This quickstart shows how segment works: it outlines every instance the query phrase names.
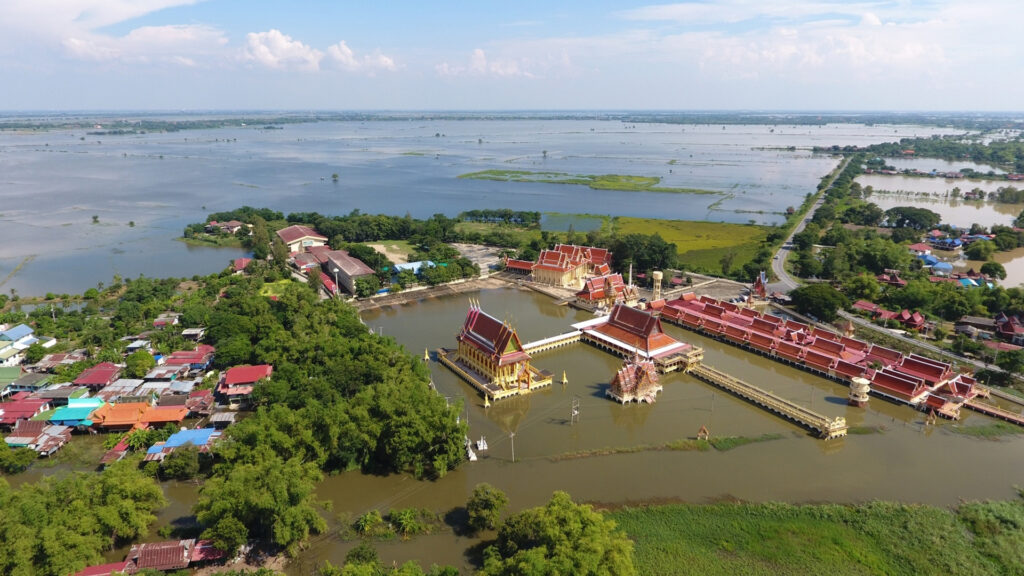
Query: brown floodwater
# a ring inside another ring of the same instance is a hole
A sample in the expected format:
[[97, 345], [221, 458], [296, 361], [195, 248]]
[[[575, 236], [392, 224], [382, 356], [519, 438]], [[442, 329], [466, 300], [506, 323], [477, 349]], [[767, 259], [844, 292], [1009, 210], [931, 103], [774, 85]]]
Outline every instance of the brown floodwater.
[[[996, 252], [991, 256], [993, 260], [1003, 265], [1007, 273], [1007, 277], [999, 283], [1005, 287], [1020, 287], [1024, 282], [1024, 248], [1018, 248], [1010, 251], [1002, 251]], [[978, 271], [985, 262], [973, 260], [961, 260], [955, 266], [958, 271], [965, 271], [972, 268]]]
[[[317, 499], [331, 503], [324, 509], [332, 530], [311, 540], [310, 548], [288, 566], [288, 574], [309, 574], [325, 560], [339, 565], [356, 542], [337, 537], [339, 518], [354, 518], [371, 509], [423, 507], [444, 515], [463, 506], [476, 483], [488, 482], [508, 493], [513, 511], [545, 503], [555, 490], [566, 490], [579, 500], [606, 503], [674, 500], [701, 503], [732, 497], [748, 501], [827, 502], [853, 503], [879, 499], [948, 506], [965, 499], [1008, 499], [1016, 496], [1012, 486], [1024, 484], [1024, 438], [981, 440], [954, 433], [956, 427], [991, 423], [988, 418], [965, 410], [961, 423], [944, 422], [926, 428], [922, 413], [875, 398], [863, 409], [846, 406], [844, 386], [666, 324], [670, 334], [705, 349], [706, 363], [830, 416], [845, 416], [850, 426], [879, 428], [882, 432], [823, 442], [803, 429], [681, 373], [663, 377], [664, 390], [654, 405], [620, 405], [604, 398], [605, 387], [620, 365], [619, 359], [582, 343], [536, 355], [534, 365], [557, 374], [552, 388], [485, 407], [481, 396], [441, 365], [431, 362], [432, 378], [440, 394], [465, 403], [471, 438], [486, 437], [491, 449], [438, 480], [422, 481], [403, 475], [375, 476], [352, 472], [328, 476], [317, 488]], [[453, 346], [467, 309], [469, 295], [437, 298], [363, 314], [367, 326], [391, 336], [417, 356], [441, 346]], [[590, 318], [590, 314], [554, 304], [549, 298], [515, 287], [474, 292], [485, 311], [516, 326], [524, 343], [568, 330], [570, 324]], [[454, 565], [471, 574], [470, 549], [481, 540], [453, 534], [446, 525], [432, 535], [373, 543], [385, 563], [410, 561]], [[716, 436], [779, 434], [781, 439], [747, 445], [725, 452], [648, 451], [558, 460], [557, 456], [573, 452], [661, 444], [673, 440], [694, 437], [703, 424]], [[188, 518], [198, 490], [191, 483], [163, 483], [169, 506], [162, 510], [148, 540], [159, 540], [157, 529]], [[570, 425], [570, 410], [574, 397], [580, 401], [580, 422]], [[109, 554], [111, 561], [122, 558], [123, 549]], [[564, 369], [570, 383], [559, 384]], [[513, 431], [516, 462], [512, 463]]]

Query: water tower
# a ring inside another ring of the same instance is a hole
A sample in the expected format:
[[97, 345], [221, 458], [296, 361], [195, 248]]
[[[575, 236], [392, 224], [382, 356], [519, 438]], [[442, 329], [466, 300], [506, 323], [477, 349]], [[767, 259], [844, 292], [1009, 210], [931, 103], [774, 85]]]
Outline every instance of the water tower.
[[870, 384], [867, 379], [860, 377], [855, 377], [851, 379], [850, 390], [848, 398], [848, 404], [852, 406], [863, 407], [866, 405], [869, 399]]
[[653, 284], [653, 296], [652, 301], [655, 301], [661, 299], [661, 289], [663, 276], [663, 272], [657, 270], [652, 272]]

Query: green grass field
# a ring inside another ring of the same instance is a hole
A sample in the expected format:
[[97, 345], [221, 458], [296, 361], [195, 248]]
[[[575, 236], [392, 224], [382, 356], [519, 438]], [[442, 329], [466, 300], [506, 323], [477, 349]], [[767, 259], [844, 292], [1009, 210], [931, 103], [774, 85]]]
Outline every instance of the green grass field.
[[617, 217], [614, 224], [615, 230], [619, 235], [635, 233], [644, 234], [658, 233], [665, 240], [676, 245], [681, 267], [691, 270], [721, 273], [721, 258], [730, 252], [736, 253], [731, 268], [736, 269], [753, 260], [762, 242], [767, 238], [770, 228], [762, 226], [696, 221], [661, 220], [623, 217]]
[[511, 182], [530, 182], [585, 185], [593, 189], [604, 190], [633, 191], [672, 193], [705, 194], [719, 194], [719, 192], [701, 189], [668, 187], [657, 186], [661, 181], [660, 177], [610, 174], [604, 175], [576, 175], [559, 172], [541, 172], [514, 170], [486, 170], [458, 175], [458, 178], [502, 181]]
[[290, 279], [284, 279], [271, 283], [267, 283], [260, 289], [259, 293], [264, 296], [279, 296], [283, 294], [287, 286], [291, 284], [294, 280]]
[[763, 575], [957, 575], [1024, 574], [1024, 535], [1019, 522], [1024, 519], [1024, 502], [1009, 502], [965, 504], [959, 513], [940, 508], [877, 502], [858, 506], [828, 505], [749, 504], [671, 505], [618, 509], [607, 513], [634, 540], [637, 574], [722, 576]]
[[540, 240], [541, 236], [539, 227], [525, 227], [494, 223], [478, 222], [460, 222], [456, 224], [456, 230], [461, 234], [476, 232], [483, 235], [496, 232], [503, 234], [509, 234], [521, 245], [527, 244], [534, 239]]

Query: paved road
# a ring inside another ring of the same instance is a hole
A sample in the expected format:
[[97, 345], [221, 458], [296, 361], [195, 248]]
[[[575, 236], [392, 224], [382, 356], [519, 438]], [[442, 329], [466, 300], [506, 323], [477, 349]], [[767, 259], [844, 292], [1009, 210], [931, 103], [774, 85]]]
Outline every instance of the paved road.
[[[792, 250], [792, 244], [794, 236], [802, 231], [811, 220], [816, 212], [823, 205], [826, 193], [822, 193], [801, 222], [799, 222], [774, 256], [772, 262], [772, 274], [777, 278], [776, 282], [770, 283], [767, 288], [769, 292], [788, 292], [796, 288], [800, 285], [799, 281], [788, 273], [785, 269], [785, 263]], [[835, 178], [846, 166], [851, 157], [846, 157], [834, 171], [826, 192], [830, 188]]]

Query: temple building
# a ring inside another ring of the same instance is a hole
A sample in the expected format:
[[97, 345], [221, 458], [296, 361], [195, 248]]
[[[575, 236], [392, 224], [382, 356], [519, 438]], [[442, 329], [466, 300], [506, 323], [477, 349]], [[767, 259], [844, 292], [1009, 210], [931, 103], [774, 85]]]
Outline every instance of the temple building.
[[610, 308], [616, 304], [623, 303], [633, 306], [638, 300], [638, 289], [634, 286], [626, 285], [620, 273], [592, 277], [586, 280], [582, 289], [576, 295], [577, 303], [583, 307], [591, 309], [604, 308]]
[[677, 340], [664, 332], [659, 318], [648, 312], [635, 309], [618, 303], [613, 308], [608, 316], [574, 325], [581, 331], [583, 340], [627, 358], [637, 356], [643, 359], [654, 361], [660, 371], [665, 372], [680, 369], [687, 369], [703, 360], [703, 350]]
[[525, 350], [515, 330], [507, 323], [498, 320], [484, 312], [477, 303], [471, 303], [463, 326], [457, 337], [458, 347], [455, 354], [446, 353], [441, 356], [443, 362], [491, 399], [498, 399], [518, 394], [527, 393], [538, 387], [550, 385], [552, 378], [551, 374], [533, 368], [530, 364], [531, 357]]
[[654, 362], [650, 360], [641, 360], [638, 356], [627, 360], [613, 379], [607, 392], [607, 396], [621, 403], [625, 403], [635, 401], [653, 403], [657, 394], [661, 392], [663, 388], [660, 384], [657, 368]]
[[532, 267], [533, 280], [537, 282], [559, 286], [581, 288], [586, 277], [595, 273], [604, 274], [610, 273], [611, 254], [607, 249], [583, 246], [559, 244], [554, 249], [541, 251], [537, 261]]

